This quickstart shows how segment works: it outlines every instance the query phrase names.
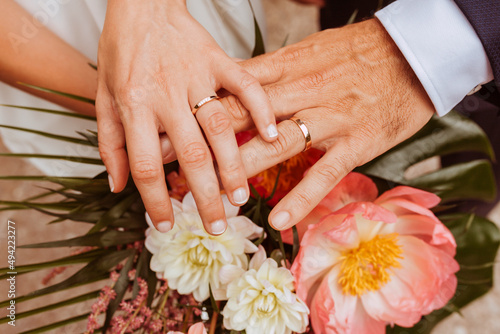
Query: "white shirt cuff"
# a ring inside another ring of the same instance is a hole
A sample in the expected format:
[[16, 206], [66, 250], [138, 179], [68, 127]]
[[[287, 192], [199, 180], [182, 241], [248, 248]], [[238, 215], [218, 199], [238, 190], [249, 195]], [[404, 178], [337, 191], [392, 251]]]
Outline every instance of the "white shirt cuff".
[[485, 51], [478, 36], [469, 22], [453, 0], [398, 0], [375, 14], [399, 48], [419, 79], [434, 105], [438, 115], [443, 116], [459, 103], [464, 97], [479, 85], [493, 80], [493, 72]]

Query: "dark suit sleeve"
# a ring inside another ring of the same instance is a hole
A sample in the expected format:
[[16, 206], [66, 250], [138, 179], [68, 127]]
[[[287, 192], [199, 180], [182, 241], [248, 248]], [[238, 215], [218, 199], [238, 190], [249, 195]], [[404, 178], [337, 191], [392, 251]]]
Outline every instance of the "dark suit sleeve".
[[455, 0], [456, 3], [467, 18], [475, 30], [481, 41], [488, 57], [493, 70], [495, 81], [500, 90], [500, 0]]

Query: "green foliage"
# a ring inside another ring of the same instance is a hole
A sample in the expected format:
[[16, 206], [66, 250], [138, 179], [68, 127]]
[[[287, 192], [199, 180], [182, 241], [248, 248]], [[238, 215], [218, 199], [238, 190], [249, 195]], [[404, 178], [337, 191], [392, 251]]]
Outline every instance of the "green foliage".
[[255, 33], [255, 44], [254, 49], [252, 53], [252, 57], [256, 57], [257, 56], [266, 53], [265, 48], [263, 36], [259, 25], [254, 12], [252, 5], [250, 1], [248, 1], [252, 11], [254, 21]]
[[476, 199], [489, 201], [496, 197], [495, 181], [491, 165], [487, 160], [479, 160], [455, 165], [409, 180], [404, 177], [405, 171], [410, 167], [420, 162], [432, 157], [467, 151], [480, 152], [494, 160], [494, 154], [488, 139], [479, 126], [468, 119], [453, 112], [442, 118], [435, 117], [420, 131], [414, 136], [372, 161], [357, 169], [359, 172], [398, 184], [408, 185], [435, 193], [441, 197], [444, 203], [456, 200]]
[[95, 105], [95, 100], [80, 96], [72, 94], [65, 93], [60, 91], [49, 89], [33, 85], [21, 82], [18, 82], [18, 84], [22, 85], [29, 88], [47, 93], [49, 93], [69, 98], [75, 100]]

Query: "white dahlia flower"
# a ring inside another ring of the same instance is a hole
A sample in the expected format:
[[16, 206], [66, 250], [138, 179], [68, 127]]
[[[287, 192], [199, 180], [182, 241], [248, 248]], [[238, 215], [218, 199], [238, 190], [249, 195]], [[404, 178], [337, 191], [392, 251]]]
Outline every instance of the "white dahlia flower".
[[226, 285], [220, 283], [218, 274], [223, 265], [231, 265], [246, 269], [248, 265], [247, 253], [254, 253], [259, 249], [249, 240], [259, 237], [264, 230], [245, 216], [237, 216], [239, 208], [230, 204], [226, 195], [222, 195], [228, 226], [226, 232], [219, 236], [212, 236], [205, 231], [192, 194], [188, 193], [181, 202], [173, 199], [175, 223], [172, 229], [166, 233], [158, 232], [152, 225], [146, 232], [146, 248], [153, 254], [150, 264], [151, 269], [156, 272], [158, 276], [167, 280], [169, 288], [175, 289], [181, 294], [193, 294], [194, 298], [200, 302], [210, 298], [209, 285], [217, 299], [224, 298]]
[[221, 281], [228, 284], [226, 292], [228, 301], [222, 312], [224, 319], [224, 325], [227, 329], [238, 330], [245, 330], [247, 334], [289, 334], [293, 332], [303, 333], [307, 328], [309, 310], [305, 303], [297, 297], [294, 292], [294, 278], [289, 270], [283, 267], [278, 268], [276, 261], [270, 258], [266, 258], [265, 250], [260, 246], [258, 252], [254, 255], [246, 272], [240, 267], [229, 265], [224, 266], [220, 273]]

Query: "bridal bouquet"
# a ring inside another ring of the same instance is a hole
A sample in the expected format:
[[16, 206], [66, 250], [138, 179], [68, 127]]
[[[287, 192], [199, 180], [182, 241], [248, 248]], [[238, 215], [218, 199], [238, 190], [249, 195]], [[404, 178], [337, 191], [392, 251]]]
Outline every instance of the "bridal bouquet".
[[[15, 299], [16, 304], [74, 287], [100, 282], [101, 289], [74, 296], [70, 290], [60, 302], [2, 318], [0, 323], [10, 323], [32, 315], [93, 299], [94, 303], [85, 313], [26, 332], [40, 333], [75, 322], [82, 324], [78, 331], [88, 333], [318, 333], [428, 333], [439, 321], [487, 292], [492, 287], [492, 270], [500, 240], [500, 234], [494, 223], [469, 213], [457, 213], [452, 207], [461, 201], [474, 199], [489, 200], [495, 196], [491, 164], [485, 159], [455, 165], [412, 178], [407, 178], [406, 169], [428, 158], [465, 150], [474, 150], [492, 156], [490, 144], [476, 124], [453, 113], [443, 118], [434, 119], [414, 137], [345, 177], [311, 213], [292, 229], [280, 232], [270, 227], [267, 218], [272, 207], [297, 184], [322, 153], [315, 150], [309, 150], [250, 179], [252, 197], [243, 208], [232, 206], [222, 192], [228, 223], [228, 230], [222, 236], [212, 236], [205, 232], [196, 205], [178, 163], [165, 164], [164, 170], [175, 212], [175, 226], [167, 233], [161, 233], [146, 223], [145, 210], [133, 181], [119, 194], [110, 193], [106, 173], [90, 178], [36, 176], [5, 176], [1, 178], [49, 182], [54, 186], [36, 198], [18, 202], [0, 201], [1, 210], [36, 209], [54, 218], [51, 222], [86, 222], [91, 226], [87, 234], [75, 238], [22, 246], [30, 248], [71, 247], [70, 255], [47, 262], [15, 267], [18, 275], [53, 267], [47, 281], [55, 280], [64, 267], [84, 263], [83, 267], [69, 278]], [[80, 132], [80, 138], [61, 137], [29, 129], [17, 128], [64, 141], [97, 147], [96, 132]], [[93, 164], [103, 164], [99, 159], [64, 156], [36, 156], [40, 158], [62, 159]], [[255, 133], [245, 132], [237, 136], [241, 144]], [[9, 278], [9, 267], [0, 269], [1, 280]], [[10, 306], [11, 300], [0, 302], [2, 309]], [[0, 153], [4, 156], [31, 156], [23, 154]], [[82, 117], [78, 115], [58, 112], [63, 116]], [[39, 112], [54, 112], [49, 110], [33, 109]]]

